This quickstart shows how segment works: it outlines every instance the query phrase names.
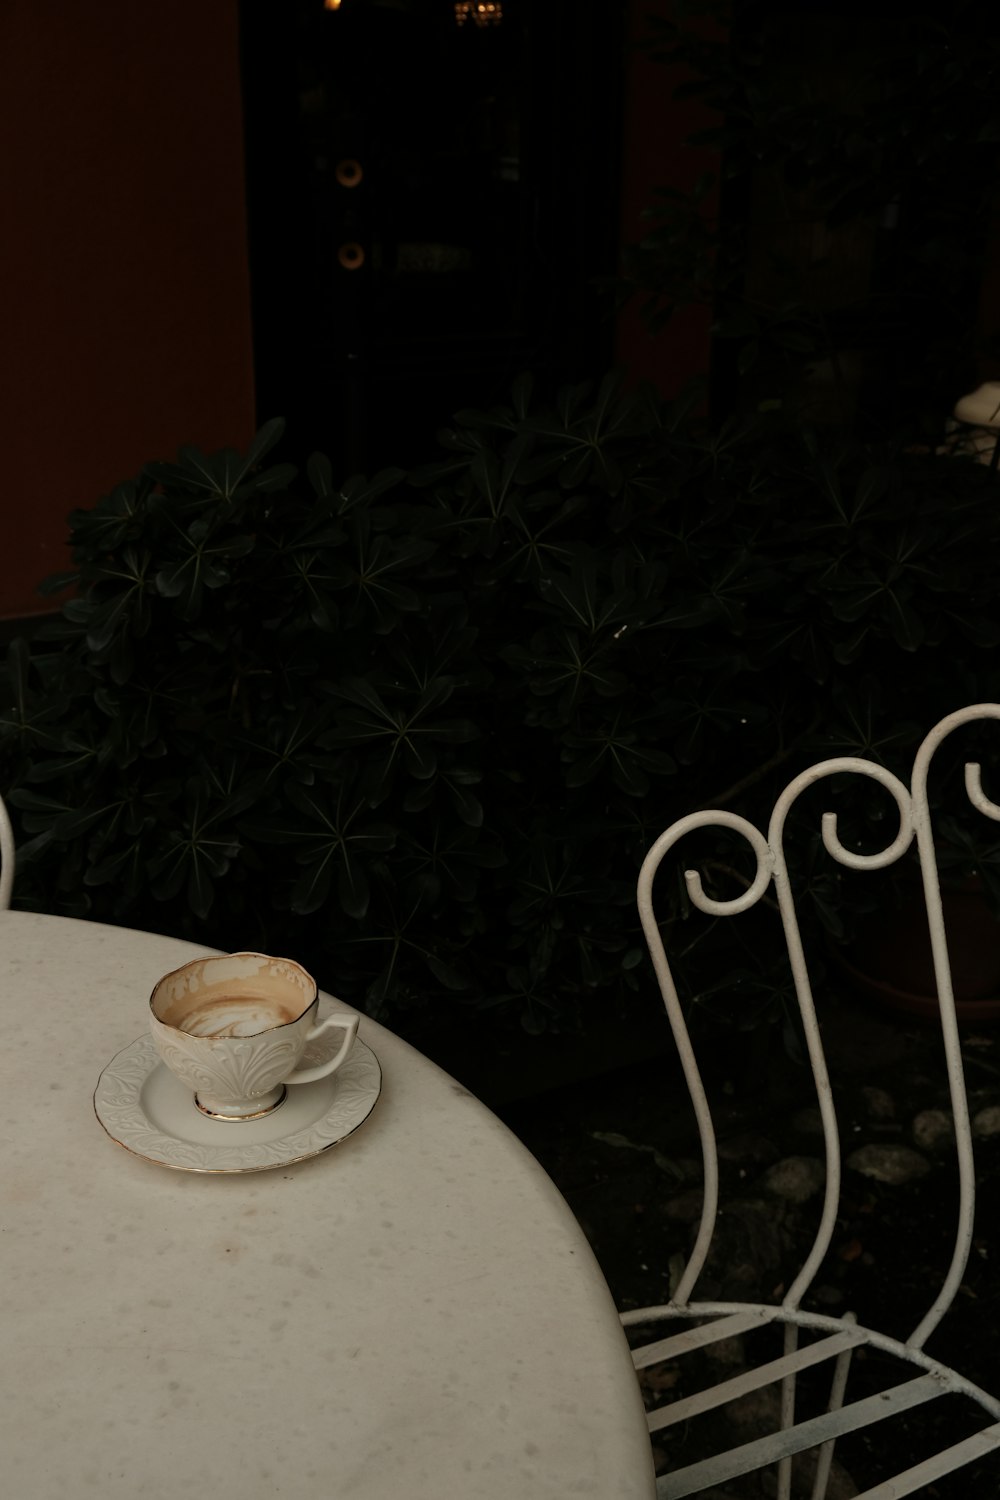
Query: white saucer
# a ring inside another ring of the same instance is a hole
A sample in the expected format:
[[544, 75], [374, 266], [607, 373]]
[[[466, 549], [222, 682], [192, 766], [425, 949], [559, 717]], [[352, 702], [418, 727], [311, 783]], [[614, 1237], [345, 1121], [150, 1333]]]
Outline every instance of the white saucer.
[[[97, 1118], [112, 1139], [137, 1156], [174, 1169], [203, 1173], [246, 1173], [281, 1167], [321, 1153], [349, 1136], [370, 1115], [381, 1090], [381, 1068], [373, 1051], [357, 1038], [347, 1059], [333, 1075], [312, 1083], [290, 1086], [282, 1103], [264, 1118], [241, 1121], [212, 1120], [199, 1111], [191, 1094], [161, 1061], [152, 1037], [146, 1034], [118, 1053], [102, 1072], [93, 1098]], [[303, 1066], [322, 1060], [310, 1054], [303, 1058]]]

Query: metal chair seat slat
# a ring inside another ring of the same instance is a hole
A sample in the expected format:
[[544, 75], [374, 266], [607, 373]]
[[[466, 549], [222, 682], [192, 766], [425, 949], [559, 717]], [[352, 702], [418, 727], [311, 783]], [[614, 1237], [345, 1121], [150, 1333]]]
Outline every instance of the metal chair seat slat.
[[650, 1432], [658, 1431], [783, 1379], [787, 1376], [834, 1358], [866, 1341], [865, 1330], [854, 1330], [841, 1333], [799, 1348], [793, 1353], [753, 1367], [727, 1380], [722, 1381], [695, 1395], [674, 1401], [648, 1414]]
[[668, 1359], [677, 1357], [699, 1347], [704, 1347], [762, 1326], [762, 1319], [759, 1313], [738, 1313], [718, 1319], [636, 1348], [632, 1352], [635, 1369], [640, 1370]]
[[657, 1482], [657, 1500], [679, 1500], [823, 1443], [939, 1397], [947, 1392], [936, 1375], [925, 1374], [887, 1390], [779, 1431], [751, 1441], [662, 1477]]
[[863, 1492], [856, 1500], [898, 1500], [917, 1492], [925, 1486], [1000, 1447], [1000, 1424], [996, 1424], [970, 1436], [919, 1464]]

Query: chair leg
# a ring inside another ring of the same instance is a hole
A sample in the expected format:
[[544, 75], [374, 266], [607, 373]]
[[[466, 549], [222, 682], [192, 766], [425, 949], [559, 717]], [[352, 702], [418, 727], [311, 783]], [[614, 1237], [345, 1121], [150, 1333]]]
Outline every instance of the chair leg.
[[[797, 1372], [792, 1372], [783, 1379], [781, 1389], [780, 1431], [789, 1431], [795, 1424], [795, 1404]], [[792, 1471], [792, 1455], [786, 1455], [779, 1462], [777, 1468], [777, 1500], [790, 1500]], [[791, 1355], [796, 1352], [798, 1339], [798, 1328], [793, 1323], [785, 1324], [784, 1335], [784, 1355]]]
[[[853, 1349], [849, 1348], [836, 1357], [829, 1401], [827, 1408], [828, 1412], [839, 1411], [843, 1404], [849, 1373]], [[820, 1446], [817, 1455], [817, 1464], [811, 1500], [825, 1500], [836, 1438], [831, 1438]], [[852, 1323], [856, 1321], [853, 1314], [847, 1314], [845, 1320]]]

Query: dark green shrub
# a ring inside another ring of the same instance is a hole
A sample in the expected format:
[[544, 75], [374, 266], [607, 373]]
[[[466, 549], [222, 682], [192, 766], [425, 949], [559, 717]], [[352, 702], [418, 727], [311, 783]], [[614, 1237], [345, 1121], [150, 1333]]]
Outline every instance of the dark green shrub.
[[[573, 1027], [626, 1002], [643, 955], [633, 901], [636, 869], [652, 838], [677, 814], [720, 803], [755, 815], [796, 767], [823, 749], [879, 753], [876, 723], [894, 740], [992, 687], [997, 627], [993, 563], [1000, 529], [994, 475], [966, 460], [817, 443], [756, 423], [708, 435], [682, 405], [663, 406], [643, 391], [625, 396], [611, 377], [596, 391], [566, 391], [550, 409], [519, 382], [510, 408], [459, 414], [441, 436], [445, 456], [427, 469], [335, 482], [329, 461], [314, 455], [304, 473], [263, 463], [282, 427], [269, 423], [246, 456], [181, 451], [176, 464], [155, 464], [71, 521], [76, 593], [35, 643], [11, 647], [0, 735], [0, 777], [20, 829], [19, 903], [172, 932], [215, 946], [289, 951], [312, 965], [325, 987], [397, 1021], [410, 1009], [468, 1003], [499, 1008], [531, 1029]], [[820, 865], [806, 883], [830, 926], [839, 924], [836, 878]], [[712, 847], [722, 881], [734, 856]], [[667, 909], [685, 914], [679, 888]]]

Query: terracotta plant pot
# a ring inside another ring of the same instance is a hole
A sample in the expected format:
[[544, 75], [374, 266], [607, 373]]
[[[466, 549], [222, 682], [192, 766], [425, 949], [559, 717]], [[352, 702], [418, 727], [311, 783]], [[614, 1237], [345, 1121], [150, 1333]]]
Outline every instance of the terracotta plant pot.
[[[894, 1010], [927, 1019], [937, 1019], [938, 1007], [926, 913], [921, 886], [915, 878], [906, 882], [905, 895], [898, 908], [881, 911], [866, 919], [850, 946], [835, 949], [836, 963], [859, 989]], [[977, 876], [942, 888], [942, 903], [950, 957], [958, 1020], [978, 1024], [1000, 1019], [1000, 922], [994, 913]]]

